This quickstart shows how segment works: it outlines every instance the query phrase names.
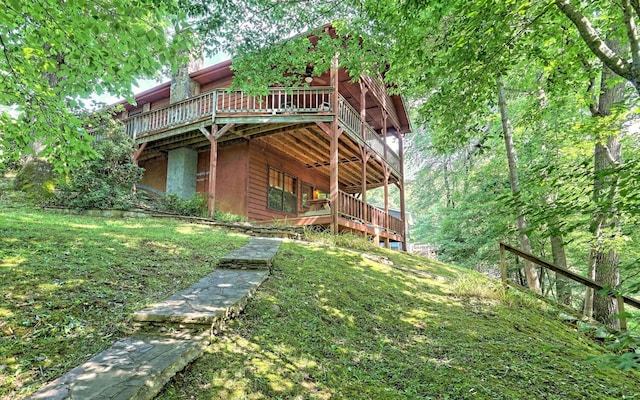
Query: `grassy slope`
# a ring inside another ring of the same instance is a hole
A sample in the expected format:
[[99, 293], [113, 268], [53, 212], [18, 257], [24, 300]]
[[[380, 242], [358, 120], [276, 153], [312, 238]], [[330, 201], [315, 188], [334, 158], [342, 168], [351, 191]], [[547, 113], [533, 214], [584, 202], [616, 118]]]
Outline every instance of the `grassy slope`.
[[400, 270], [348, 251], [292, 243], [283, 245], [277, 259], [273, 276], [258, 292], [241, 318], [233, 322], [208, 350], [206, 355], [177, 377], [160, 399], [302, 399], [306, 398], [383, 399], [603, 399], [640, 398], [640, 373], [598, 368], [590, 359], [604, 353], [604, 349], [557, 320], [557, 315], [543, 304], [514, 292], [503, 295], [490, 289], [492, 285], [482, 277], [428, 260], [396, 253], [384, 253], [398, 266], [431, 272], [431, 277]]
[[163, 298], [194, 283], [215, 268], [217, 258], [246, 243], [247, 237], [205, 227], [165, 220], [137, 219], [116, 220], [52, 214], [22, 207], [13, 208], [9, 202], [0, 200], [0, 399], [14, 399], [33, 391], [47, 381], [53, 379], [109, 346], [115, 340], [131, 332], [131, 313], [149, 303]]
[[[403, 271], [348, 251], [335, 248], [287, 243], [280, 251], [272, 278], [263, 286], [242, 317], [232, 323], [206, 354], [167, 388], [161, 399], [194, 398], [317, 398], [374, 399], [415, 398], [450, 399], [561, 399], [638, 398], [640, 374], [597, 368], [588, 359], [605, 351], [564, 325], [539, 303], [514, 294], [503, 296], [491, 290], [486, 280], [466, 271], [408, 255], [380, 251], [398, 266], [426, 271], [428, 275]], [[13, 206], [0, 197], [0, 399], [18, 398], [93, 355], [130, 331], [131, 312], [194, 282], [209, 271], [218, 257], [245, 243], [247, 238], [211, 228], [163, 220], [117, 220], [58, 215]], [[477, 290], [481, 296], [469, 296]]]

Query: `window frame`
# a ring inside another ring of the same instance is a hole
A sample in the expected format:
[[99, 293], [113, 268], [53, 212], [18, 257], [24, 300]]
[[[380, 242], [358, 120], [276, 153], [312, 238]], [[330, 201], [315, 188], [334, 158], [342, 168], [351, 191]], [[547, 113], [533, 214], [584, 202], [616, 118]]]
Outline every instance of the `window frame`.
[[[298, 210], [298, 195], [299, 191], [298, 184], [298, 178], [279, 169], [268, 165], [267, 172], [267, 208], [270, 210], [297, 216]], [[280, 197], [279, 199], [272, 193], [276, 193], [280, 191]], [[291, 196], [293, 201], [287, 199], [287, 195]], [[272, 186], [273, 178], [276, 180], [275, 185]], [[285, 190], [288, 188], [293, 190]]]

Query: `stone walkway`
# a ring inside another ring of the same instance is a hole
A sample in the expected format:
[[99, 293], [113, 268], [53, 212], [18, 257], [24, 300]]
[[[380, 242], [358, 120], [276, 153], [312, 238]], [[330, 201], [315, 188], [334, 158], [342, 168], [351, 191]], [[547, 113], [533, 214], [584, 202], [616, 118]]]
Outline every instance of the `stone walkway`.
[[270, 267], [280, 245], [280, 240], [274, 239], [252, 238], [250, 243], [221, 260], [216, 270], [192, 286], [159, 303], [135, 313], [132, 318], [140, 323], [150, 324], [133, 337], [120, 340], [104, 351], [45, 386], [28, 399], [69, 400], [108, 400], [153, 399], [177, 372], [202, 355], [209, 342], [211, 334], [218, 325], [242, 311], [255, 290], [267, 279]]

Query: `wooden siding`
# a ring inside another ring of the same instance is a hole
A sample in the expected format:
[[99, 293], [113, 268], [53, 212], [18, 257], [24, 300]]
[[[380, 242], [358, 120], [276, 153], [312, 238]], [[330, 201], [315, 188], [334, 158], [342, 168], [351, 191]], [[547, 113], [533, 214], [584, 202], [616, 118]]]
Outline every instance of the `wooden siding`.
[[[251, 140], [249, 156], [247, 215], [250, 220], [266, 220], [290, 218], [295, 218], [297, 214], [290, 214], [268, 209], [267, 204], [267, 172], [269, 166], [297, 178], [298, 206], [300, 202], [300, 184], [304, 182], [325, 190], [329, 187], [328, 175], [324, 174], [317, 170], [307, 168], [305, 164], [274, 148], [266, 138]], [[298, 209], [298, 213], [302, 211]]]
[[203, 93], [215, 90], [215, 89], [224, 88], [231, 86], [232, 82], [232, 78], [230, 77], [228, 78], [208, 83], [206, 85], [202, 85], [200, 89], [200, 93]]
[[[239, 215], [246, 215], [247, 210], [246, 193], [248, 158], [248, 143], [238, 143], [233, 145], [218, 147], [218, 156], [216, 182], [216, 209], [227, 212]], [[197, 176], [197, 192], [208, 195], [210, 150], [205, 150], [199, 153]]]
[[140, 163], [140, 167], [144, 168], [145, 170], [144, 174], [140, 182], [142, 184], [163, 193], [166, 191], [167, 169], [168, 160], [165, 154], [164, 158], [155, 159], [150, 161]]

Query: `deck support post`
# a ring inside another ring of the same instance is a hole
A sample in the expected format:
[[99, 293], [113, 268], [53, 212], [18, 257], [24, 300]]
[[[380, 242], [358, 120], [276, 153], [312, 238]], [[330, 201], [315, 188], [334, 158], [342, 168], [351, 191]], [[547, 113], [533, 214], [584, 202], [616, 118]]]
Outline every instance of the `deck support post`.
[[[362, 209], [361, 215], [363, 215], [365, 222], [373, 222], [369, 220], [372, 217], [368, 214], [367, 193], [366, 194], [367, 186], [367, 164], [370, 157], [370, 153], [363, 147], [361, 147], [362, 168], [361, 187], [361, 196], [363, 211]], [[368, 233], [364, 230], [362, 235], [366, 238]]]
[[397, 130], [398, 146], [398, 150], [400, 162], [400, 181], [399, 179], [401, 218], [403, 223], [402, 236], [403, 236], [402, 245], [402, 250], [407, 252], [407, 245], [408, 241], [407, 236], [407, 222], [406, 218], [405, 197], [404, 172], [404, 160], [403, 143], [402, 134]]
[[[361, 196], [363, 209], [361, 214], [364, 217], [365, 223], [370, 222], [370, 216], [368, 215], [367, 198], [366, 189], [367, 191], [367, 163], [370, 156], [365, 147], [360, 145], [362, 163]], [[361, 79], [360, 84], [360, 111], [361, 133], [363, 141], [366, 142], [366, 94], [368, 89]], [[363, 237], [367, 238], [366, 228], [363, 232]]]
[[338, 60], [338, 53], [333, 57], [330, 72], [331, 84], [333, 89], [332, 96], [332, 106], [335, 111], [331, 128], [330, 143], [330, 193], [331, 215], [331, 229], [333, 234], [339, 234], [339, 172], [338, 153], [339, 137], [342, 132], [339, 127], [338, 110], [339, 97]]
[[[132, 160], [134, 165], [138, 166], [138, 160], [140, 156], [146, 147], [147, 146], [147, 142], [143, 142], [143, 143], [139, 145], [138, 149], [132, 154]], [[133, 193], [137, 193], [137, 183], [133, 183], [132, 189]]]
[[385, 216], [384, 227], [387, 233], [384, 240], [386, 248], [390, 248], [390, 243], [388, 235], [390, 230], [389, 211], [389, 189], [388, 185], [390, 174], [389, 167], [385, 164], [383, 167], [384, 179], [384, 212]]
[[209, 174], [208, 185], [208, 198], [207, 202], [208, 214], [209, 218], [214, 218], [215, 214], [216, 181], [217, 159], [217, 139], [218, 127], [215, 123], [212, 127], [212, 134], [208, 136], [210, 144]]
[[384, 240], [386, 248], [390, 248], [390, 244], [388, 235], [390, 226], [389, 217], [389, 192], [388, 183], [390, 174], [390, 170], [388, 166], [388, 160], [387, 127], [387, 119], [388, 115], [385, 109], [382, 114], [383, 119], [382, 130], [383, 141], [384, 145], [383, 149], [385, 162], [383, 163], [384, 185], [384, 219], [384, 227], [387, 234]]

